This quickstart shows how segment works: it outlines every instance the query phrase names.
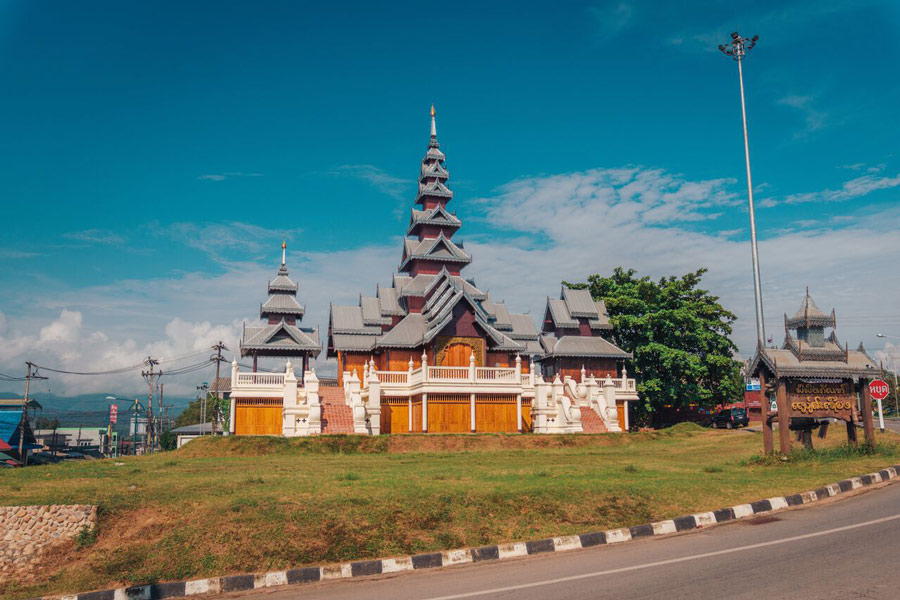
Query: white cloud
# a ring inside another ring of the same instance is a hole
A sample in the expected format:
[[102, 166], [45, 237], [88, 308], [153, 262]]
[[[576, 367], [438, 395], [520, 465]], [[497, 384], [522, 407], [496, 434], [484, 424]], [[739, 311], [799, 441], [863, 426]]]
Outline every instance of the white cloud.
[[225, 254], [231, 251], [257, 258], [259, 254], [269, 254], [280, 257], [280, 246], [283, 236], [289, 239], [303, 230], [299, 228], [274, 230], [247, 223], [237, 222], [213, 223], [177, 222], [164, 226], [154, 223], [149, 226], [150, 231], [155, 234], [204, 252], [216, 260], [226, 260]]
[[201, 175], [197, 177], [198, 180], [221, 181], [229, 178], [242, 177], [259, 177], [264, 176], [260, 173], [230, 172], [222, 172], [224, 173], [208, 174]]
[[379, 191], [397, 200], [407, 199], [407, 193], [412, 189], [409, 179], [394, 176], [371, 164], [347, 164], [336, 167], [327, 173], [331, 175], [358, 178], [366, 182]]
[[789, 95], [779, 99], [776, 103], [795, 109], [800, 112], [804, 119], [804, 127], [793, 135], [795, 139], [805, 139], [811, 134], [823, 129], [829, 121], [829, 116], [827, 112], [815, 106], [816, 97], [808, 95]]
[[65, 233], [62, 237], [73, 240], [95, 244], [108, 245], [116, 245], [121, 244], [125, 241], [124, 237], [111, 231], [98, 229], [87, 229], [87, 230]]
[[813, 192], [807, 192], [789, 195], [783, 198], [766, 198], [758, 202], [758, 207], [769, 208], [783, 203], [790, 204], [800, 204], [812, 202], [839, 202], [859, 198], [877, 191], [895, 188], [900, 186], [900, 173], [894, 177], [880, 177], [873, 174], [869, 174], [854, 178], [843, 183], [840, 189], [829, 189]]
[[633, 23], [635, 14], [635, 6], [631, 3], [611, 1], [613, 2], [606, 2], [593, 6], [588, 9], [596, 25], [598, 32], [603, 39], [615, 37]]

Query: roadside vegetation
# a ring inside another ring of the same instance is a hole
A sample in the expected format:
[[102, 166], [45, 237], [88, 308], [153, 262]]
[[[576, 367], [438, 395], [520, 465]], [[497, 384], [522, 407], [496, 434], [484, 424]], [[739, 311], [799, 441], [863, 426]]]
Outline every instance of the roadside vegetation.
[[744, 431], [708, 431], [689, 423], [660, 431], [592, 436], [475, 435], [325, 436], [314, 438], [207, 438], [191, 442], [181, 450], [153, 455], [0, 471], [3, 504], [99, 504], [99, 526], [55, 552], [29, 582], [0, 582], [0, 598], [20, 598], [162, 581], [260, 571], [578, 533], [632, 525], [808, 489], [894, 464], [900, 456], [896, 435], [883, 434], [872, 453], [843, 450], [839, 434], [816, 444], [822, 449], [787, 461], [760, 459], [761, 435]]

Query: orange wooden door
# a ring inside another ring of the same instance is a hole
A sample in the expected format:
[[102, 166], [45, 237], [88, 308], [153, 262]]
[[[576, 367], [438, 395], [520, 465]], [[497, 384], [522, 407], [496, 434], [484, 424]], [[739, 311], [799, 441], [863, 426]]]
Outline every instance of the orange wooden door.
[[476, 398], [476, 432], [518, 432], [515, 396], [507, 399], [495, 398]]
[[251, 405], [237, 405], [235, 417], [235, 435], [282, 435], [282, 406]]
[[617, 407], [617, 417], [618, 423], [623, 432], [626, 430], [625, 417], [625, 402], [617, 402], [616, 409]]
[[470, 364], [470, 357], [472, 354], [472, 349], [468, 344], [456, 343], [448, 346], [444, 351], [442, 364], [438, 366], [459, 367], [468, 367]]
[[434, 400], [428, 399], [428, 432], [433, 433], [464, 433], [470, 431], [471, 423], [471, 406], [469, 401], [465, 399], [458, 399]]

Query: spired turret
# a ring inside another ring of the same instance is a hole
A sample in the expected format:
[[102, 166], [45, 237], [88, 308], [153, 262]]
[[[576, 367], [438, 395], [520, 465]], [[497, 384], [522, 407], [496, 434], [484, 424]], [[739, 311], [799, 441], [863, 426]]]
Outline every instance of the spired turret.
[[452, 275], [459, 275], [461, 269], [471, 261], [471, 256], [466, 253], [461, 245], [451, 241], [452, 236], [461, 227], [461, 221], [445, 207], [454, 196], [448, 185], [449, 173], [444, 165], [445, 155], [441, 152], [436, 132], [435, 109], [431, 107], [431, 134], [427, 152], [422, 161], [418, 183], [418, 191], [414, 203], [422, 209], [413, 208], [399, 270], [414, 276], [421, 274], [437, 274], [445, 267]]
[[300, 286], [291, 279], [285, 263], [286, 257], [286, 241], [282, 241], [282, 261], [275, 278], [269, 281], [267, 289], [269, 297], [260, 307], [260, 317], [265, 323], [260, 326], [245, 326], [240, 345], [241, 356], [252, 356], [255, 372], [258, 357], [303, 357], [303, 371], [308, 367], [310, 357], [316, 357], [322, 351], [317, 329], [304, 328], [299, 326], [305, 311], [303, 306], [296, 299]]

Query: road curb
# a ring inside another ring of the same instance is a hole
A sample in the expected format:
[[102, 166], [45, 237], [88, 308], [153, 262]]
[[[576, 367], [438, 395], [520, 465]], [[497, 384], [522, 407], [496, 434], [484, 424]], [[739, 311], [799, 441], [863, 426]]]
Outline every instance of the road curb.
[[265, 573], [237, 575], [177, 582], [160, 583], [60, 596], [50, 596], [31, 600], [159, 600], [225, 592], [240, 591], [316, 582], [333, 579], [345, 579], [487, 561], [493, 561], [551, 552], [562, 552], [601, 545], [610, 545], [708, 527], [716, 524], [744, 519], [790, 507], [814, 503], [844, 493], [898, 478], [900, 464], [879, 471], [851, 478], [816, 489], [787, 496], [764, 499], [717, 510], [678, 517], [667, 520], [624, 528], [522, 542], [459, 549], [399, 557], [356, 561], [337, 564], [290, 569]]

